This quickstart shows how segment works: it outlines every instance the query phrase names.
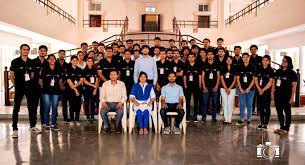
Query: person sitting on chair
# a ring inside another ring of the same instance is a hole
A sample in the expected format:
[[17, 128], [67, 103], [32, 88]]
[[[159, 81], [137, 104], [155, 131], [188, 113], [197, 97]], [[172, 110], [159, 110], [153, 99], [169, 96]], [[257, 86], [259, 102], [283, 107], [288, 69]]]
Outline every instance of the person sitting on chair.
[[134, 109], [136, 112], [136, 116], [138, 124], [140, 128], [139, 134], [142, 134], [147, 135], [148, 133], [148, 125], [150, 114], [150, 112], [149, 112], [152, 108], [152, 104], [155, 99], [155, 93], [153, 88], [153, 84], [147, 83], [147, 74], [144, 72], [140, 72], [138, 80], [138, 83], [134, 84], [130, 93], [130, 100], [135, 104]]
[[183, 109], [184, 94], [181, 86], [176, 84], [175, 82], [176, 78], [175, 72], [169, 72], [168, 77], [169, 83], [163, 87], [162, 86], [161, 93], [161, 110], [160, 114], [164, 124], [165, 130], [164, 128], [163, 134], [167, 135], [170, 134], [170, 128], [168, 122], [167, 116], [167, 112], [177, 112], [178, 114], [175, 119], [176, 122], [173, 131], [175, 135], [179, 135], [180, 131], [179, 126], [183, 118], [185, 113]]
[[116, 127], [116, 131], [118, 134], [121, 133], [121, 122], [123, 115], [123, 103], [126, 101], [127, 97], [126, 92], [126, 88], [124, 82], [118, 80], [118, 71], [116, 70], [111, 70], [110, 73], [110, 80], [104, 82], [101, 88], [100, 93], [101, 109], [100, 114], [105, 125], [105, 129], [104, 133], [110, 133], [110, 124], [107, 113], [111, 111], [116, 113], [116, 121], [115, 125]]

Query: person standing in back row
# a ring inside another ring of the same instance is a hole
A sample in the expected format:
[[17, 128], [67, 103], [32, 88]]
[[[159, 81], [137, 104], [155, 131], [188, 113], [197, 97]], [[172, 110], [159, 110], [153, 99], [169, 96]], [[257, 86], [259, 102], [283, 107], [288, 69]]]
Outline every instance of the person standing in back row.
[[12, 135], [13, 138], [18, 138], [18, 115], [23, 97], [25, 94], [27, 101], [27, 106], [29, 115], [30, 123], [30, 127], [29, 131], [36, 133], [42, 133], [39, 129], [35, 127], [37, 122], [37, 109], [35, 109], [35, 105], [33, 101], [34, 81], [34, 69], [35, 65], [34, 61], [29, 58], [28, 57], [30, 51], [30, 47], [26, 44], [22, 44], [20, 47], [20, 57], [18, 57], [11, 62], [10, 73], [10, 79], [12, 83], [13, 83], [15, 88], [14, 105], [12, 119], [13, 134]]

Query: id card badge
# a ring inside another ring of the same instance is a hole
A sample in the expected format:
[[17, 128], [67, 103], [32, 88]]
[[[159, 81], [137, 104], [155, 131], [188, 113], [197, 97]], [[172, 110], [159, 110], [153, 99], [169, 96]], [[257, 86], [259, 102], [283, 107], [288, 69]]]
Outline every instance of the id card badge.
[[50, 85], [52, 87], [54, 87], [55, 83], [54, 76], [51, 80]]
[[177, 67], [176, 66], [173, 68], [174, 72], [177, 72]]
[[226, 73], [225, 78], [227, 78], [227, 80], [230, 76], [230, 73], [228, 73], [230, 72]]
[[164, 73], [164, 68], [160, 68], [160, 74], [163, 75]]
[[281, 86], [281, 79], [277, 79], [276, 86], [279, 87]]
[[263, 80], [261, 78], [259, 84], [261, 87], [263, 84]]
[[90, 79], [90, 83], [93, 84], [95, 83], [95, 77], [91, 76]]
[[25, 76], [25, 81], [29, 81], [30, 79], [30, 75], [26, 72], [24, 76]]
[[129, 78], [130, 74], [130, 70], [127, 69], [126, 72], [126, 76], [128, 76]]
[[213, 79], [213, 74], [212, 71], [209, 75], [209, 79]]
[[191, 81], [192, 83], [193, 79], [193, 75], [191, 75], [193, 74], [189, 75], [189, 81]]
[[76, 79], [74, 82], [74, 85], [78, 83], [78, 81]]
[[247, 76], [244, 76], [243, 79], [244, 83], [247, 83]]

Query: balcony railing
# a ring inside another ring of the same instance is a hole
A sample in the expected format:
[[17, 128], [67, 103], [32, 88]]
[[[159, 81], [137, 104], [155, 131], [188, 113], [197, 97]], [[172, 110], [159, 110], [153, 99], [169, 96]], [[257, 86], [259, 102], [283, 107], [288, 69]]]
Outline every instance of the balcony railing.
[[181, 27], [179, 28], [190, 28], [188, 27], [193, 28], [217, 28], [218, 26], [218, 21], [212, 21], [206, 22], [200, 21], [184, 20], [177, 20], [177, 25]]
[[62, 18], [70, 22], [75, 24], [76, 23], [76, 19], [62, 9], [50, 1], [48, 0], [32, 0], [34, 1], [46, 8], [50, 10], [51, 12], [59, 14]]
[[120, 27], [124, 25], [125, 20], [99, 20], [101, 21], [93, 20], [83, 20], [83, 27], [96, 27], [111, 26], [116, 26]]
[[232, 16], [231, 16], [227, 19], [225, 21], [225, 25], [230, 24], [235, 21], [238, 20], [248, 14], [252, 13], [253, 11], [257, 12], [258, 9], [266, 5], [271, 1], [274, 1], [272, 0], [258, 0], [254, 2], [243, 9]]

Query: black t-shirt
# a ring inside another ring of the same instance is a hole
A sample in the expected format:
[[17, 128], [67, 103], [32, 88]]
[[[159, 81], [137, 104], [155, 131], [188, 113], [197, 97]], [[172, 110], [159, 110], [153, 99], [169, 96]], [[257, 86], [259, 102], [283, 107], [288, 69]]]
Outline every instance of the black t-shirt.
[[226, 61], [227, 59], [226, 55], [222, 60], [222, 62], [219, 58], [219, 56], [215, 56], [214, 61], [218, 66], [221, 71], [226, 65]]
[[[231, 65], [230, 71], [227, 66], [225, 67], [223, 67], [222, 71], [221, 69], [220, 75], [223, 76], [224, 80], [225, 83], [227, 88], [229, 88], [233, 82], [234, 80], [234, 76], [236, 76], [236, 67], [232, 66]], [[235, 89], [235, 85], [231, 88], [234, 89]], [[221, 88], [223, 88], [222, 82], [221, 84]]]
[[[68, 81], [70, 79], [74, 85], [75, 84], [78, 83], [82, 77], [82, 73], [83, 73], [82, 69], [81, 69], [78, 67], [75, 68], [75, 69], [71, 66], [70, 65], [67, 69], [67, 77]], [[81, 85], [77, 87], [77, 89], [81, 89], [82, 87]]]
[[278, 69], [275, 73], [274, 79], [275, 83], [275, 91], [281, 93], [281, 95], [286, 95], [284, 94], [291, 96], [292, 87], [292, 83], [295, 82], [297, 82], [297, 75], [295, 71], [293, 70], [288, 70]]
[[149, 51], [149, 55], [153, 57], [154, 55], [154, 49], [157, 47], [161, 50], [159, 51], [164, 50], [165, 50], [165, 48], [161, 46], [154, 46], [150, 48]]
[[67, 79], [67, 69], [69, 66], [69, 64], [65, 62], [62, 64], [61, 65], [57, 59], [56, 64], [57, 66], [61, 72], [61, 75], [63, 86], [66, 86], [67, 88], [68, 84], [66, 81]]
[[[120, 64], [116, 62], [118, 61], [112, 59], [110, 63], [106, 58], [104, 59], [102, 59], [99, 64], [98, 70], [102, 70], [102, 73], [107, 80], [108, 80], [110, 79], [109, 75], [110, 77], [110, 71], [114, 69], [120, 69]], [[103, 80], [100, 81], [103, 82]]]
[[[185, 64], [181, 61], [180, 60], [176, 63], [174, 60], [170, 63], [171, 67], [171, 71], [176, 72], [174, 73], [180, 72], [185, 70]], [[185, 86], [183, 84], [183, 76], [177, 76], [176, 81], [177, 84], [181, 86]]]
[[[274, 71], [271, 67], [267, 67], [266, 69], [262, 67], [259, 67], [256, 72], [255, 75], [255, 77], [259, 78], [258, 79], [258, 83], [261, 88], [264, 88], [268, 83], [270, 78], [274, 78]], [[271, 88], [269, 88], [268, 91], [270, 90], [271, 92]]]
[[[92, 67], [91, 69], [86, 66], [87, 67], [83, 70], [82, 71], [82, 77], [92, 84], [95, 84], [96, 82], [97, 77], [98, 79], [97, 71], [96, 69]], [[88, 89], [94, 89], [91, 86], [85, 85], [85, 88]]]
[[206, 60], [204, 61], [203, 62], [200, 56], [198, 56], [197, 55], [196, 62], [201, 68], [204, 68], [207, 62], [207, 57]]
[[[253, 65], [249, 64], [247, 65], [249, 66], [241, 65], [240, 67], [238, 75], [239, 75], [239, 80], [241, 84], [242, 89], [246, 90], [250, 85], [254, 77], [255, 73], [255, 67]], [[253, 87], [250, 89], [253, 90], [254, 88], [254, 84]]]
[[256, 55], [255, 59], [253, 55], [251, 55], [250, 60], [250, 64], [254, 65], [255, 69], [258, 69], [262, 64], [262, 57], [258, 55]]
[[156, 62], [158, 73], [158, 81], [157, 81], [160, 86], [161, 87], [162, 87], [168, 83], [168, 74], [171, 69], [171, 63], [169, 61], [165, 60], [163, 64], [161, 61], [162, 60], [160, 60]]
[[42, 73], [42, 70], [46, 67], [48, 62], [47, 61], [45, 58], [43, 62], [40, 62], [42, 61], [38, 58], [40, 57], [38, 57], [34, 59], [33, 60], [35, 64], [34, 75], [34, 81], [36, 88], [36, 89], [40, 89], [39, 82], [40, 77]]
[[217, 63], [214, 62], [211, 64], [207, 62], [208, 63], [206, 63], [204, 68], [202, 68], [202, 72], [203, 70], [205, 73], [204, 79], [205, 83], [205, 86], [208, 88], [212, 87], [212, 88], [216, 86], [218, 76], [217, 73], [219, 71], [219, 67]]
[[12, 60], [10, 70], [14, 72], [15, 88], [16, 89], [20, 89], [24, 87], [25, 86], [32, 88], [34, 87], [34, 73], [35, 65], [34, 61], [28, 58], [27, 59], [26, 61], [23, 61], [21, 57], [19, 57]]
[[134, 79], [133, 81], [134, 69], [135, 61], [131, 60], [127, 63], [126, 60], [123, 60], [121, 67], [121, 80], [126, 83], [133, 83]]
[[188, 63], [187, 63], [184, 71], [184, 75], [186, 78], [187, 87], [190, 88], [198, 88], [199, 86], [199, 75], [201, 75], [201, 66], [200, 68], [196, 62], [194, 65], [192, 65]]
[[[216, 47], [214, 50], [214, 55], [218, 55], [218, 49], [220, 48]], [[225, 50], [225, 55], [226, 57], [230, 55], [228, 50]]]
[[243, 61], [241, 55], [240, 57], [237, 61], [237, 59], [235, 55], [233, 58], [233, 65], [237, 68], [241, 66], [242, 64], [243, 66]]
[[51, 67], [50, 69], [50, 65], [46, 65], [42, 71], [40, 78], [43, 82], [43, 87], [42, 91], [44, 94], [53, 95], [59, 95], [60, 93], [59, 82], [61, 79], [61, 71], [57, 64], [52, 71]]
[[113, 60], [114, 60], [119, 64], [121, 64], [123, 60], [123, 58], [118, 52], [117, 54], [113, 54], [112, 59]]

